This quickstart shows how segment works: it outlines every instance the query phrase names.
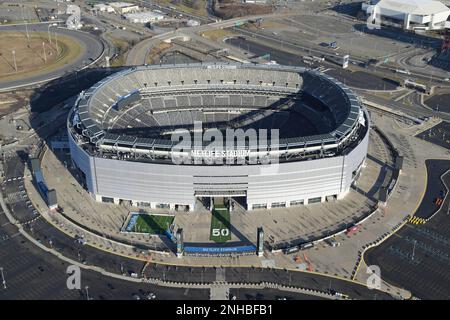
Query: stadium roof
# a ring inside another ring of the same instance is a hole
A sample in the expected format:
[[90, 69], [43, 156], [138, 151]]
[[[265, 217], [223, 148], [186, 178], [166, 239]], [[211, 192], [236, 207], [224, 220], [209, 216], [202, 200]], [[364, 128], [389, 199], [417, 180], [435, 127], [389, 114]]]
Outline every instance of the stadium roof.
[[383, 9], [390, 10], [412, 14], [417, 15], [428, 15], [442, 13], [450, 10], [447, 6], [439, 1], [429, 0], [381, 0], [376, 4]]

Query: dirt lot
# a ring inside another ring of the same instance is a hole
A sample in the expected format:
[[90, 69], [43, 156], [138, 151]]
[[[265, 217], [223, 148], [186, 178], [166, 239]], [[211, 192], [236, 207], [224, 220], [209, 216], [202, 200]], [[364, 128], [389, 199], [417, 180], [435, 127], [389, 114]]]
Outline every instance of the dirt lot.
[[239, 1], [231, 0], [223, 0], [221, 1], [217, 1], [214, 7], [214, 11], [216, 15], [223, 19], [229, 19], [248, 15], [252, 15], [265, 14], [273, 12], [275, 8], [271, 5], [257, 4], [243, 4]]
[[[8, 32], [2, 32], [0, 40], [0, 82], [13, 80], [51, 70], [61, 66], [79, 56], [81, 52], [81, 46], [67, 37], [58, 36], [58, 49], [55, 44], [55, 38], [50, 45], [47, 34], [38, 32], [30, 32], [28, 41], [26, 34], [21, 32]], [[16, 64], [14, 60], [13, 50], [15, 53]]]
[[0, 93], [0, 118], [6, 115], [16, 111], [29, 103], [29, 99], [33, 92], [32, 90], [23, 90], [19, 92]]

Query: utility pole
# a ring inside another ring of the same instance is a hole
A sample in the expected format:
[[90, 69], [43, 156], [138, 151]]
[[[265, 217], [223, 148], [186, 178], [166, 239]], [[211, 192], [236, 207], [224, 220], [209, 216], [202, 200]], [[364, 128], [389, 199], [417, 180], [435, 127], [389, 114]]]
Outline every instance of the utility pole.
[[8, 288], [6, 286], [6, 282], [3, 271], [3, 267], [0, 267], [0, 271], [2, 280], [2, 282], [4, 289]]

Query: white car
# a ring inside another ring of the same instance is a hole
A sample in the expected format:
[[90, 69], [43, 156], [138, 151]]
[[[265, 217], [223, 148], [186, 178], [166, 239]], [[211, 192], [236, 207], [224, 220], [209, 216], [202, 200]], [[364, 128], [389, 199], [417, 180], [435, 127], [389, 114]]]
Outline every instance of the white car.
[[329, 238], [328, 240], [327, 238], [327, 243], [332, 247], [336, 247], [340, 246], [340, 242], [339, 242], [333, 238]]

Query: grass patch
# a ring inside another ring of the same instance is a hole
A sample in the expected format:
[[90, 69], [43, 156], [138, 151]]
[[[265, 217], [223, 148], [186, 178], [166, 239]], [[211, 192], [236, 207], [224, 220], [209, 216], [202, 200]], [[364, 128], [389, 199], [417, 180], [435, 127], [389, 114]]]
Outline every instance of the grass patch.
[[214, 41], [220, 40], [222, 38], [228, 37], [234, 35], [234, 33], [228, 30], [222, 29], [218, 29], [216, 30], [209, 30], [202, 33], [202, 36], [211, 40]]
[[231, 240], [231, 229], [230, 214], [229, 210], [225, 207], [216, 205], [214, 209], [212, 210], [210, 236], [210, 240], [211, 240], [217, 243], [224, 243]]
[[108, 34], [106, 36], [113, 44], [118, 50], [118, 54], [111, 62], [111, 66], [113, 67], [117, 67], [124, 66], [126, 62], [126, 55], [129, 49], [130, 45], [127, 41], [119, 38], [114, 37]]
[[168, 6], [175, 7], [178, 11], [182, 11], [187, 13], [190, 14], [207, 17], [208, 16], [205, 8], [206, 2], [206, 0], [201, 0], [197, 9], [189, 7], [182, 2], [178, 4], [174, 4], [169, 0], [156, 0], [155, 3], [156, 3]]
[[152, 48], [148, 53], [147, 57], [146, 58], [146, 63], [149, 64], [157, 64], [159, 63], [159, 59], [161, 55], [164, 51], [166, 51], [172, 47], [172, 44], [161, 42], [161, 43], [153, 47]]
[[133, 232], [153, 234], [163, 234], [169, 227], [173, 223], [174, 217], [165, 215], [148, 215], [139, 215]]

